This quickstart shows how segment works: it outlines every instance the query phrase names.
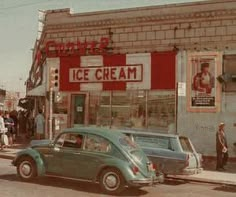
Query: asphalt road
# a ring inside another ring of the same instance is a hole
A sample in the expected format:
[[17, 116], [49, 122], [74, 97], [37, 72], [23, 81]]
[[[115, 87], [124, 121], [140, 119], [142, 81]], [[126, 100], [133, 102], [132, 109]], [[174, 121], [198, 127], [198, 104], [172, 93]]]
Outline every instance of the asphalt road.
[[[0, 159], [0, 197], [72, 197], [76, 196], [87, 197], [94, 197], [107, 196], [109, 195], [102, 194], [98, 185], [68, 180], [45, 177], [43, 178], [39, 178], [30, 183], [26, 182], [22, 182], [17, 176], [15, 167], [11, 166], [10, 160]], [[178, 196], [185, 197], [236, 197], [236, 187], [232, 187], [220, 185], [205, 184], [186, 182], [184, 181], [168, 180], [163, 184], [159, 185], [155, 187], [147, 187], [140, 189], [128, 189], [119, 196], [127, 196], [131, 197], [133, 196], [156, 197], [174, 197]]]

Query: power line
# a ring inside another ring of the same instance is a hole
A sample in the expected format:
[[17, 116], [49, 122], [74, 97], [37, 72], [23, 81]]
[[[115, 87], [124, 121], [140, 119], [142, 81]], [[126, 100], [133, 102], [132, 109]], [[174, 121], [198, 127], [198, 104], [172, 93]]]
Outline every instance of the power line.
[[26, 3], [19, 5], [20, 4], [16, 5], [5, 7], [0, 8], [0, 10], [5, 10], [3, 11], [7, 10], [17, 8], [25, 7], [35, 5], [44, 3], [48, 3], [50, 1], [56, 1], [54, 0], [47, 0], [47, 2], [41, 2], [43, 1], [31, 3]]

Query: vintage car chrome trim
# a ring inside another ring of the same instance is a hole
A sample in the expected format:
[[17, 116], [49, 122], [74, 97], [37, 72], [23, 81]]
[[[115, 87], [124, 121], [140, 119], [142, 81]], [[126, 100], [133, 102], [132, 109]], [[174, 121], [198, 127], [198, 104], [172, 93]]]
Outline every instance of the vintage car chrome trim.
[[63, 179], [74, 180], [84, 182], [95, 182], [93, 180], [89, 180], [76, 178], [67, 177], [58, 175], [49, 174], [45, 174], [45, 176], [50, 177], [60, 178]]

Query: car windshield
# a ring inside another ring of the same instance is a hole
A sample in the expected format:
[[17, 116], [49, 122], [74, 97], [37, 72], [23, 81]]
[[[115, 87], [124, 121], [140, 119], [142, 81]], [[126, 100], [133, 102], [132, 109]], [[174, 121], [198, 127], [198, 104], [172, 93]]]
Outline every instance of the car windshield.
[[194, 152], [190, 142], [188, 138], [180, 137], [180, 142], [183, 150], [187, 152]]

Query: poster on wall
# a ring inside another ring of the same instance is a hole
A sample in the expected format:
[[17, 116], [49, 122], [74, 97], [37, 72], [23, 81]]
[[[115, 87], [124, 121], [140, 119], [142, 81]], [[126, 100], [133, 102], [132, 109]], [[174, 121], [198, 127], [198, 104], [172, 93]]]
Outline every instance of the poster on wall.
[[187, 76], [188, 82], [188, 111], [203, 112], [214, 112], [219, 110], [220, 101], [219, 103], [220, 96], [220, 86], [219, 82], [215, 78], [221, 74], [220, 72], [222, 67], [222, 54], [217, 52], [195, 52], [188, 54], [188, 66], [187, 64], [188, 72], [188, 78]]

